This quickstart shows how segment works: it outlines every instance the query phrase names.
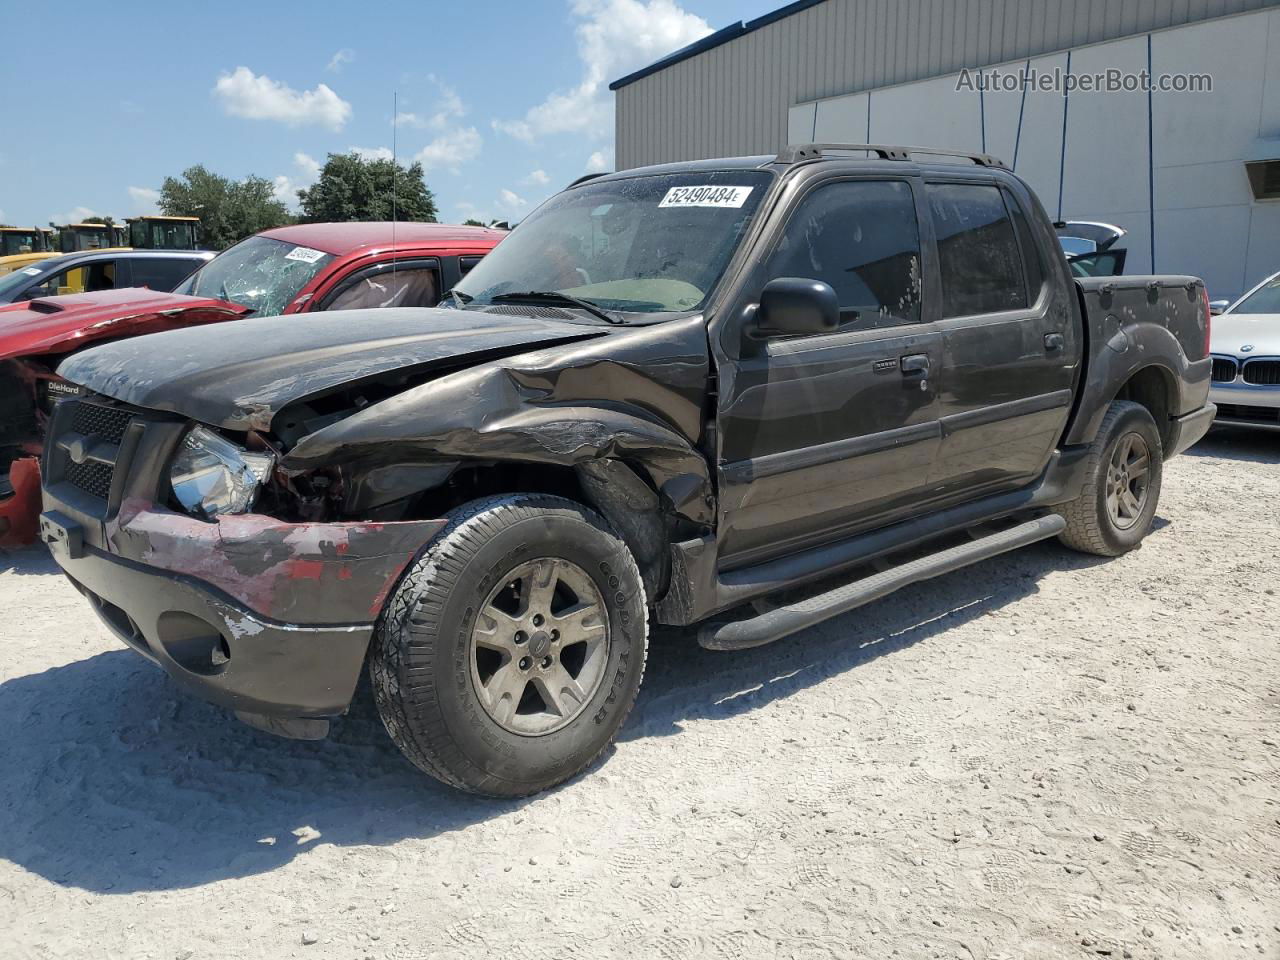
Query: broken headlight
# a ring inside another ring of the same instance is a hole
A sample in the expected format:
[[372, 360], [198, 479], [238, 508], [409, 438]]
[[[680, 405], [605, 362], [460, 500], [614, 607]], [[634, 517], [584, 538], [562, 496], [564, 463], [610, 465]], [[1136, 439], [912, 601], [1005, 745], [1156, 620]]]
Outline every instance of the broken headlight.
[[170, 484], [176, 498], [188, 512], [207, 518], [245, 512], [252, 507], [261, 485], [269, 475], [274, 465], [274, 456], [269, 453], [252, 453], [204, 427], [196, 426], [186, 433], [170, 467]]

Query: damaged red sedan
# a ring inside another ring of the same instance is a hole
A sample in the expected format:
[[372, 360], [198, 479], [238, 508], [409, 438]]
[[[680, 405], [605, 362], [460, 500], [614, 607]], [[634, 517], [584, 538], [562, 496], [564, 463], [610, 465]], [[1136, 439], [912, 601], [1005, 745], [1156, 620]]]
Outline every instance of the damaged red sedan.
[[223, 252], [182, 283], [172, 294], [132, 289], [36, 299], [0, 309], [0, 547], [22, 546], [35, 540], [40, 499], [38, 462], [47, 423], [56, 400], [79, 392], [53, 373], [59, 362], [86, 346], [144, 334], [231, 320], [251, 314], [262, 316], [356, 308], [431, 306], [506, 235], [501, 230], [422, 223], [320, 223], [281, 227], [252, 236]]

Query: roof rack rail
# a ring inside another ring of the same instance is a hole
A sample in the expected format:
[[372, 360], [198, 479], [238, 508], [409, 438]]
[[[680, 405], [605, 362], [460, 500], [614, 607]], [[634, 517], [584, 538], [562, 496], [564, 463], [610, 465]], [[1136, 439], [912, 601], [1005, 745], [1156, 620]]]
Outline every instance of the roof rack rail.
[[839, 143], [807, 143], [787, 145], [777, 154], [776, 163], [792, 163], [819, 158], [828, 152], [851, 151], [873, 153], [885, 160], [909, 161], [913, 154], [962, 157], [971, 160], [976, 166], [1007, 168], [1002, 161], [992, 155], [934, 147], [873, 144]]
[[568, 185], [565, 189], [569, 189], [577, 186], [582, 183], [592, 180], [605, 175], [605, 172], [595, 172], [585, 174], [577, 178]]

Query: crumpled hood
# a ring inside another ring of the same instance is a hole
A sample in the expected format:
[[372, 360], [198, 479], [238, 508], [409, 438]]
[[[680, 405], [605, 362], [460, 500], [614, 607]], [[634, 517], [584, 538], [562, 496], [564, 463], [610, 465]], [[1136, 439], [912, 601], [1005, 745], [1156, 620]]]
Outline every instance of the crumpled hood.
[[[1280, 314], [1240, 314], [1228, 313], [1212, 318], [1211, 333], [1211, 352], [1235, 356], [1246, 359], [1252, 356], [1280, 357]], [[1243, 346], [1252, 346], [1249, 351], [1242, 351]]]
[[68, 353], [96, 340], [141, 335], [198, 324], [212, 323], [235, 319], [247, 312], [247, 308], [217, 299], [185, 296], [139, 288], [42, 298], [0, 306], [0, 359], [34, 355]]
[[224, 327], [184, 329], [107, 344], [73, 356], [58, 368], [63, 378], [136, 406], [177, 413], [202, 422], [232, 429], [268, 429], [272, 416], [291, 403], [395, 371], [408, 373], [480, 362], [534, 348], [604, 336], [608, 331], [575, 323], [449, 309], [402, 308], [346, 311], [246, 319]]

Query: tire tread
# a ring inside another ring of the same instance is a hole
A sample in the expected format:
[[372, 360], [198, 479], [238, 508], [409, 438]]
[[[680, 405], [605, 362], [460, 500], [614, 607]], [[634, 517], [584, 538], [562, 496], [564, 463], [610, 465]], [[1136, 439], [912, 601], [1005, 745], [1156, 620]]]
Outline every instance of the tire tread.
[[[511, 524], [542, 516], [548, 511], [569, 512], [616, 542], [629, 567], [628, 574], [641, 593], [642, 624], [640, 660], [640, 679], [647, 665], [648, 608], [641, 576], [629, 549], [601, 516], [574, 501], [548, 494], [510, 494], [489, 497], [468, 503], [452, 512], [446, 525], [415, 560], [393, 594], [378, 624], [368, 667], [379, 713], [390, 737], [409, 760], [426, 773], [461, 791], [517, 798], [545, 790], [577, 774], [576, 770], [550, 781], [519, 789], [515, 783], [484, 772], [466, 757], [450, 735], [434, 686], [435, 680], [432, 670], [415, 668], [414, 661], [429, 663], [434, 659], [440, 608], [467, 561], [480, 546]], [[621, 705], [617, 728], [624, 724], [636, 699], [634, 695]], [[613, 741], [609, 737], [580, 769], [591, 767]], [[412, 710], [414, 704], [424, 705], [421, 711]]]
[[[1056, 506], [1055, 511], [1065, 519], [1068, 526], [1057, 536], [1060, 542], [1077, 551], [1105, 557], [1116, 557], [1127, 551], [1119, 549], [1108, 541], [1102, 523], [1102, 517], [1098, 508], [1099, 484], [1105, 482], [1106, 463], [1115, 424], [1122, 418], [1136, 411], [1149, 418], [1150, 414], [1142, 405], [1129, 401], [1112, 401], [1100, 425], [1087, 457], [1086, 480], [1077, 499]], [[1155, 457], [1163, 455], [1158, 445], [1152, 452]]]

